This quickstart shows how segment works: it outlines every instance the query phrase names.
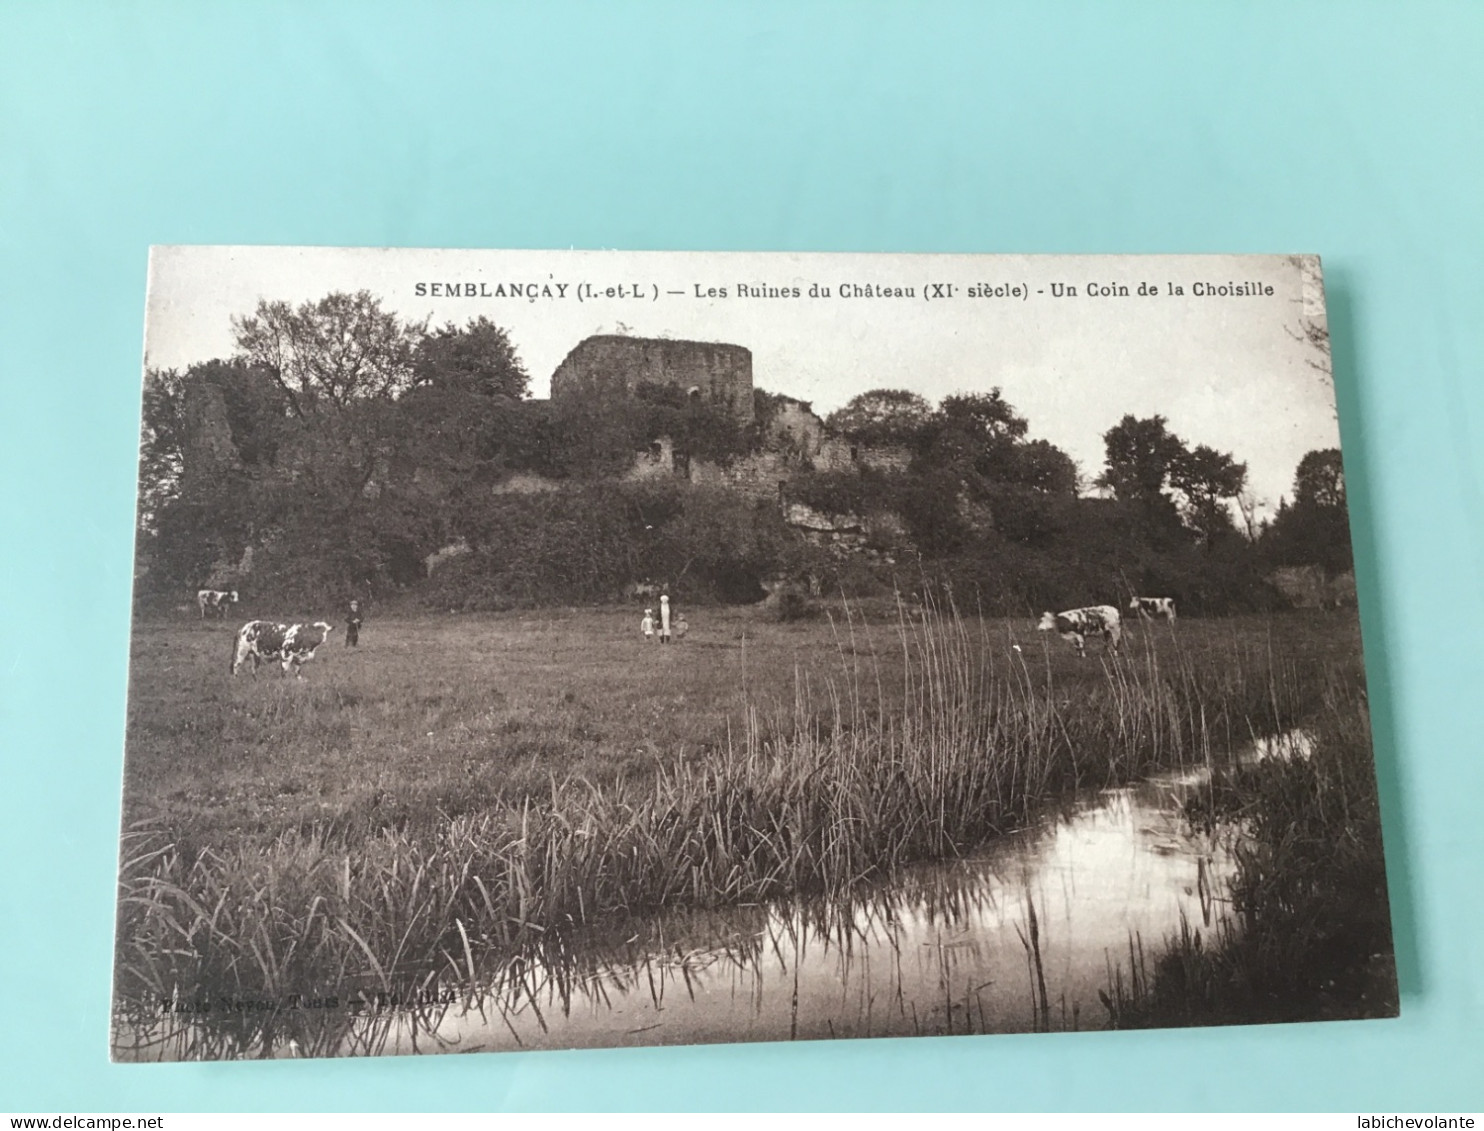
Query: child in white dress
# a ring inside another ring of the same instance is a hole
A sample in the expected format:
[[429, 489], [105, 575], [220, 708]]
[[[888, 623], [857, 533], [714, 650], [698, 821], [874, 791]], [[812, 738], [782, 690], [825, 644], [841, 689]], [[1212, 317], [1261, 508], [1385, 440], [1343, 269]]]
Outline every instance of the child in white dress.
[[654, 632], [654, 622], [651, 608], [646, 608], [640, 626], [642, 632], [646, 643], [651, 642]]

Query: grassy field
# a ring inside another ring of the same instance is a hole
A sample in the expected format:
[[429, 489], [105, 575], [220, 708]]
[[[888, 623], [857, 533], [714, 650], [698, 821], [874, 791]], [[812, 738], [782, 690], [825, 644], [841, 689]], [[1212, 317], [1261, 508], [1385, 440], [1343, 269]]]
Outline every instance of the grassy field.
[[[908, 666], [920, 677], [927, 652], [920, 624], [838, 608], [832, 617], [781, 625], [757, 608], [702, 609], [686, 639], [668, 647], [642, 643], [635, 609], [373, 619], [355, 650], [336, 634], [305, 669], [305, 680], [281, 679], [275, 667], [228, 677], [228, 661], [235, 621], [154, 620], [135, 624], [132, 652], [124, 824], [158, 818], [175, 833], [218, 846], [331, 823], [349, 830], [395, 827], [479, 812], [495, 801], [549, 795], [554, 781], [577, 777], [596, 783], [647, 777], [676, 757], [695, 759], [737, 740], [751, 712], [765, 731], [792, 731], [802, 712], [820, 727], [834, 726], [839, 698], [846, 714], [900, 711]], [[1351, 617], [1251, 618], [1134, 627], [1125, 635], [1125, 666], [1136, 669], [1151, 658], [1194, 663], [1286, 664], [1295, 671], [1345, 659], [1358, 666], [1358, 634]], [[1034, 632], [1034, 621], [958, 621], [977, 680], [1028, 676], [1068, 703], [1108, 684], [1099, 643], [1080, 662], [1059, 638]]]
[[372, 620], [354, 650], [337, 633], [305, 669], [305, 680], [281, 679], [275, 667], [228, 677], [227, 664], [235, 623], [154, 620], [136, 625], [132, 653], [125, 824], [158, 816], [178, 831], [219, 843], [332, 821], [376, 828], [483, 811], [494, 800], [549, 795], [553, 781], [578, 776], [596, 783], [652, 774], [657, 762], [703, 755], [726, 741], [751, 706], [767, 715], [792, 717], [797, 694], [817, 700], [832, 682], [882, 673], [885, 698], [901, 696], [902, 636], [893, 621], [834, 625], [827, 619], [784, 625], [751, 609], [706, 609], [682, 643], [646, 646], [638, 630], [639, 610], [626, 608]]
[[1034, 623], [838, 608], [819, 620], [780, 625], [761, 609], [696, 609], [688, 638], [667, 648], [642, 643], [634, 609], [371, 620], [356, 651], [331, 640], [299, 680], [227, 675], [231, 623], [139, 622], [132, 657], [119, 958], [121, 1007], [147, 1016], [151, 1002], [201, 990], [269, 998], [310, 985], [372, 984], [389, 993], [412, 993], [444, 978], [475, 986], [488, 959], [551, 943], [552, 931], [665, 907], [740, 904], [800, 890], [836, 891], [910, 861], [955, 854], [1026, 821], [1070, 789], [1131, 779], [1163, 766], [1223, 762], [1256, 734], [1280, 732], [1319, 713], [1340, 688], [1362, 687], [1355, 618], [1301, 615], [1133, 626], [1121, 657], [1077, 659], [1063, 641], [1034, 631]]

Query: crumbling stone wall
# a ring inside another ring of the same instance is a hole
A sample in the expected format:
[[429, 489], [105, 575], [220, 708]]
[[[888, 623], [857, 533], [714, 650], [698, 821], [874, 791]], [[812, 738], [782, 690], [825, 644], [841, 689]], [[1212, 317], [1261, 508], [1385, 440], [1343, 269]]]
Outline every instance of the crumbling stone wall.
[[627, 483], [669, 477], [677, 474], [673, 441], [669, 436], [662, 436], [652, 443], [648, 449], [637, 451], [634, 455], [633, 464], [622, 477]]
[[802, 456], [811, 457], [818, 452], [826, 437], [823, 421], [812, 409], [808, 403], [792, 398], [779, 398], [764, 441], [770, 447], [798, 452]]
[[618, 393], [632, 396], [639, 385], [650, 384], [671, 387], [727, 409], [740, 423], [749, 424], [753, 421], [752, 351], [733, 344], [599, 335], [585, 339], [573, 348], [551, 376], [552, 400]]
[[238, 466], [238, 453], [233, 441], [225, 399], [218, 386], [198, 381], [187, 386], [183, 409], [184, 422], [183, 471], [187, 477], [216, 475], [222, 468]]

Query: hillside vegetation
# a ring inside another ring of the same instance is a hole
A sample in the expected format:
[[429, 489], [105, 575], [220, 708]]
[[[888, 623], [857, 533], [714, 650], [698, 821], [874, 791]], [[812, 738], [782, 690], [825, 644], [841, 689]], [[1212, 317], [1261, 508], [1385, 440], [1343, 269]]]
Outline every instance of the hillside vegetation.
[[[828, 433], [861, 459], [859, 465], [820, 467], [772, 427], [786, 398], [756, 388], [746, 417], [655, 384], [552, 402], [529, 400], [529, 377], [504, 330], [485, 319], [437, 328], [399, 321], [365, 291], [292, 307], [268, 301], [235, 322], [237, 353], [178, 371], [151, 371], [145, 380], [137, 591], [144, 604], [174, 605], [199, 586], [234, 588], [274, 603], [315, 605], [395, 595], [444, 611], [600, 603], [616, 600], [633, 581], [658, 581], [687, 603], [758, 601], [778, 581], [856, 597], [900, 590], [950, 592], [964, 605], [1002, 616], [1095, 602], [1125, 602], [1132, 593], [1174, 596], [1185, 613], [1228, 613], [1279, 608], [1285, 599], [1268, 581], [1279, 566], [1306, 566], [1332, 577], [1350, 569], [1343, 472], [1335, 449], [1308, 453], [1272, 523], [1259, 521], [1239, 456], [1184, 442], [1159, 416], [1108, 421], [1105, 466], [1092, 475], [1031, 430], [998, 390], [950, 396], [935, 406], [906, 390], [877, 389], [856, 397], [827, 420]], [[688, 478], [693, 465], [728, 469], [762, 451], [787, 469], [771, 492]], [[789, 525], [792, 502], [848, 519], [849, 540]], [[676, 474], [631, 481], [635, 458], [664, 439], [674, 451]], [[451, 546], [459, 552], [431, 571], [429, 557]]]

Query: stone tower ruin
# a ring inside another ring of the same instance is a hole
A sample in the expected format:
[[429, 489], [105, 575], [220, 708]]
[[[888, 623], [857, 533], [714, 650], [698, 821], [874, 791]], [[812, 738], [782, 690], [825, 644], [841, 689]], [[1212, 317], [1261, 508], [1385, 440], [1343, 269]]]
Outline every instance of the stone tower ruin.
[[749, 424], [753, 421], [752, 351], [732, 344], [605, 335], [591, 336], [575, 346], [552, 374], [550, 395], [554, 401], [619, 394], [630, 396], [643, 384], [671, 387], [729, 411], [740, 423]]

